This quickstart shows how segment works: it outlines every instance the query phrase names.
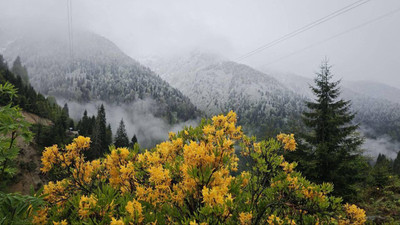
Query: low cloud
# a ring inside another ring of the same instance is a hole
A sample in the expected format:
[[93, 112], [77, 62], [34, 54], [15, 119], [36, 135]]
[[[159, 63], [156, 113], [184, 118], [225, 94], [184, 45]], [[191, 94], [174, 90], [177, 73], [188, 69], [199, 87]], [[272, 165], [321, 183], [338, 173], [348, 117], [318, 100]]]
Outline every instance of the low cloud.
[[140, 100], [132, 103], [121, 105], [107, 103], [99, 101], [88, 103], [81, 103], [73, 101], [67, 101], [63, 99], [56, 99], [60, 105], [68, 104], [70, 117], [77, 121], [81, 119], [85, 110], [88, 112], [88, 116], [97, 115], [97, 109], [103, 103], [106, 111], [106, 117], [107, 123], [110, 123], [114, 135], [115, 134], [121, 119], [123, 118], [129, 138], [136, 134], [139, 143], [141, 147], [148, 148], [154, 147], [158, 143], [167, 139], [169, 131], [178, 131], [182, 129], [186, 126], [196, 126], [199, 122], [195, 120], [191, 120], [176, 124], [170, 125], [161, 118], [155, 117], [151, 112], [155, 111], [157, 106], [155, 101], [150, 99]]
[[379, 154], [383, 154], [392, 159], [396, 158], [397, 154], [400, 150], [400, 143], [389, 136], [387, 135], [382, 135], [380, 136], [375, 134], [375, 132], [371, 129], [364, 127], [361, 128], [361, 133], [366, 134], [370, 134], [367, 136], [374, 136], [375, 138], [370, 137], [366, 137], [364, 143], [362, 147], [364, 150], [364, 154], [372, 157], [376, 159]]

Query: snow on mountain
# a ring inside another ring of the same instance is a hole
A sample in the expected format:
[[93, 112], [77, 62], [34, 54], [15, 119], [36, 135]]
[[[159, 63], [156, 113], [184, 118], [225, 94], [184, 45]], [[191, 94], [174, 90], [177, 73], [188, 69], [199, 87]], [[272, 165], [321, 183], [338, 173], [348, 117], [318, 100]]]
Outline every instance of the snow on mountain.
[[242, 122], [248, 125], [261, 126], [272, 122], [272, 126], [278, 129], [283, 129], [287, 124], [288, 118], [299, 112], [302, 105], [301, 97], [294, 94], [280, 82], [274, 78], [245, 65], [226, 60], [215, 55], [198, 52], [193, 52], [189, 55], [168, 59], [152, 58], [143, 60], [142, 62], [158, 73], [164, 79], [183, 93], [200, 109], [207, 113], [208, 115], [212, 115], [233, 110], [237, 112]]
[[55, 96], [62, 105], [66, 102], [75, 110], [70, 110], [75, 119], [79, 119], [82, 115], [85, 108], [90, 109], [91, 113], [95, 113], [98, 106], [102, 103], [106, 104], [106, 108], [113, 112], [112, 117], [108, 116], [114, 132], [122, 117], [127, 125], [129, 135], [137, 134], [142, 145], [144, 140], [148, 140], [147, 143], [153, 143], [166, 138], [171, 125], [195, 119], [200, 115], [199, 110], [191, 103], [189, 99], [162, 79], [155, 73], [123, 53], [115, 44], [103, 37], [87, 31], [75, 31], [73, 39], [73, 58], [70, 57], [67, 37], [58, 32], [36, 32], [17, 39], [8, 45], [2, 53], [10, 63], [18, 56], [27, 68], [31, 84], [38, 91], [45, 95]]

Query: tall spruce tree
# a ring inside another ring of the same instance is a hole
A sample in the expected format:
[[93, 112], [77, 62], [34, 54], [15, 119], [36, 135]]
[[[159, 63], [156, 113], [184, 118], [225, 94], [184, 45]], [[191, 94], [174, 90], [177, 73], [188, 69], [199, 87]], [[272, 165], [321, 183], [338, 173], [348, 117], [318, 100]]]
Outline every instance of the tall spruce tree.
[[138, 141], [136, 135], [137, 134], [134, 134], [131, 140], [130, 144], [131, 148], [134, 148], [135, 145]]
[[397, 155], [397, 156], [393, 162], [393, 172], [396, 174], [400, 176], [400, 150]]
[[11, 69], [14, 74], [21, 78], [24, 83], [25, 84], [29, 84], [29, 79], [27, 69], [22, 65], [20, 57], [18, 56], [13, 63], [12, 69]]
[[103, 104], [99, 107], [98, 112], [95, 121], [92, 138], [92, 143], [91, 147], [89, 151], [87, 151], [87, 158], [89, 159], [93, 159], [98, 158], [102, 156], [107, 152], [108, 152], [107, 133], [106, 124], [106, 115], [104, 106]]
[[92, 125], [90, 124], [91, 120], [88, 116], [87, 114], [87, 110], [85, 110], [82, 118], [78, 123], [77, 128], [79, 132], [80, 135], [85, 136], [90, 136], [92, 132]]
[[111, 145], [112, 143], [112, 131], [110, 123], [109, 123], [106, 130], [106, 142], [107, 146]]
[[114, 145], [116, 146], [114, 147], [129, 147], [129, 139], [127, 134], [126, 131], [125, 125], [123, 119], [121, 119], [119, 126], [116, 132]]
[[305, 171], [307, 177], [317, 182], [332, 182], [335, 186], [335, 193], [346, 198], [351, 196], [355, 196], [356, 190], [356, 184], [364, 180], [366, 175], [362, 171], [366, 166], [366, 162], [361, 155], [361, 145], [364, 141], [356, 132], [358, 126], [351, 123], [355, 115], [350, 110], [350, 101], [346, 101], [342, 99], [338, 99], [340, 94], [339, 81], [332, 81], [333, 76], [327, 61], [324, 61], [321, 65], [320, 70], [315, 79], [315, 86], [310, 88], [316, 97], [316, 101], [305, 102], [308, 109], [303, 115], [303, 123], [312, 131], [302, 135], [308, 149], [303, 151], [308, 154], [307, 161], [303, 161], [309, 169]]

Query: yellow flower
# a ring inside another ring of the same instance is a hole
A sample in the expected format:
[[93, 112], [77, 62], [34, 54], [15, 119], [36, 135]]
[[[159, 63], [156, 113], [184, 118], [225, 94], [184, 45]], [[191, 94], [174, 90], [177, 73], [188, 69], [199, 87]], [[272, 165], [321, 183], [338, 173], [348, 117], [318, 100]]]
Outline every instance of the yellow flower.
[[268, 218], [267, 222], [269, 223], [267, 224], [277, 224], [279, 225], [284, 223], [285, 222], [278, 217], [274, 215], [270, 215]]
[[42, 154], [41, 160], [42, 162], [43, 167], [40, 170], [45, 173], [50, 171], [54, 164], [58, 161], [59, 155], [59, 151], [57, 145], [54, 145], [50, 147], [46, 147]]
[[294, 138], [294, 134], [290, 134], [290, 135], [280, 133], [282, 134], [277, 135], [277, 139], [283, 143], [285, 145], [283, 146], [285, 150], [294, 151], [296, 148], [297, 143], [296, 142]]
[[251, 213], [243, 212], [239, 214], [239, 220], [241, 225], [246, 225], [251, 224], [252, 216], [252, 214]]
[[154, 166], [149, 168], [148, 170], [150, 175], [149, 180], [150, 182], [154, 182], [156, 185], [161, 184], [170, 180], [169, 174], [169, 170], [163, 169], [162, 165], [155, 167]]
[[176, 135], [176, 133], [174, 132], [169, 132], [169, 140], [172, 140]]
[[91, 142], [89, 137], [80, 136], [76, 138], [73, 141], [73, 143], [75, 143], [78, 149], [88, 149], [90, 146], [90, 142]]
[[128, 202], [125, 208], [126, 208], [126, 210], [130, 215], [133, 218], [139, 222], [139, 223], [142, 222], [143, 218], [142, 211], [143, 211], [141, 203], [134, 199], [133, 200]]
[[[355, 205], [350, 205], [346, 203], [344, 206], [347, 217], [349, 223], [344, 223], [347, 224], [361, 225], [364, 224], [366, 221], [366, 217], [365, 210], [359, 208]], [[341, 222], [340, 220], [339, 223]]]
[[53, 225], [68, 225], [67, 221], [65, 220], [61, 220], [63, 221], [57, 222], [53, 221]]
[[110, 225], [124, 225], [124, 224], [123, 220], [120, 219], [118, 220], [113, 217], [112, 218]]
[[97, 200], [92, 194], [90, 197], [83, 195], [80, 200], [79, 205], [79, 210], [78, 212], [82, 219], [90, 215], [91, 214], [90, 210], [96, 206]]
[[32, 219], [33, 224], [42, 225], [47, 224], [47, 216], [48, 208], [43, 208], [39, 210], [38, 210], [36, 214], [36, 215], [33, 216], [33, 221]]

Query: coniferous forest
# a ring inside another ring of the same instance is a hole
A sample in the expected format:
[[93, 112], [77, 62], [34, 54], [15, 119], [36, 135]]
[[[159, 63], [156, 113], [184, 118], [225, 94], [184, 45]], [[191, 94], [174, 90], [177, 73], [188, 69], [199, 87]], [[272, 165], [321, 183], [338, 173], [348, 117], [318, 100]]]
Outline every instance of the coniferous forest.
[[400, 81], [396, 67], [400, 62], [398, 52], [400, 33], [393, 27], [398, 27], [400, 7], [396, 1], [375, 2], [370, 0], [323, 2], [312, 0], [308, 2], [267, 1], [241, 2], [224, 0], [195, 2], [177, 1], [154, 1], [80, 2], [73, 0], [60, 2], [19, 0], [0, 2], [0, 225], [121, 225], [154, 224], [212, 225], [223, 224], [258, 225], [264, 224], [279, 225], [312, 224], [347, 225], [400, 224]]

